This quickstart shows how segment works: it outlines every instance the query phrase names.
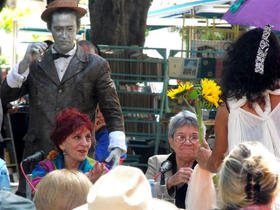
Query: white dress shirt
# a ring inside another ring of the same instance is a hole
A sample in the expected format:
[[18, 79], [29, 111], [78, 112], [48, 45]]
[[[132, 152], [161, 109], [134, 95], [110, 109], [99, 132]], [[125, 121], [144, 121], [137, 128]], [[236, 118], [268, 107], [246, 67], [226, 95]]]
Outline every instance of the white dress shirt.
[[[63, 76], [64, 75], [69, 64], [76, 51], [77, 45], [76, 47], [76, 43], [74, 47], [74, 48], [65, 54], [65, 55], [69, 55], [69, 57], [65, 58], [67, 57], [61, 57], [57, 59], [54, 60], [55, 68], [56, 66], [58, 76], [60, 81], [62, 80]], [[51, 49], [53, 54], [57, 53], [57, 52], [54, 48], [53, 46]]]

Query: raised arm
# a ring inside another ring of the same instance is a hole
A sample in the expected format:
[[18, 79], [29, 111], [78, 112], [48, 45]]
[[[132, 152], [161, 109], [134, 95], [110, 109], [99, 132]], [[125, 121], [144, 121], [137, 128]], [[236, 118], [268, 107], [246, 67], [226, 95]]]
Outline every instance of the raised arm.
[[227, 152], [228, 146], [228, 118], [229, 114], [225, 104], [223, 104], [218, 108], [216, 116], [215, 133], [215, 139], [214, 148], [206, 166], [208, 170], [214, 173], [217, 172], [224, 158], [225, 153]]

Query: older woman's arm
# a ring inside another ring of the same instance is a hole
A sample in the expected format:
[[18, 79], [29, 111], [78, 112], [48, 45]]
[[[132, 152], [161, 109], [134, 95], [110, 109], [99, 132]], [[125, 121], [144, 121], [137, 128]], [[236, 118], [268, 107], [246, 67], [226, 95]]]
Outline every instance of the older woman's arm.
[[[161, 163], [167, 159], [169, 155], [154, 155], [148, 159], [148, 167], [146, 172], [145, 175], [147, 179], [153, 179], [159, 174], [159, 170], [161, 166]], [[166, 173], [165, 176], [165, 182], [166, 186], [164, 189], [163, 194], [166, 196], [171, 196], [174, 194], [175, 190], [173, 189], [172, 191], [171, 187], [172, 189], [171, 185], [170, 188], [167, 187], [168, 183], [169, 176]], [[159, 176], [156, 178], [156, 182], [160, 183], [161, 176]], [[159, 188], [158, 190], [160, 190]], [[158, 191], [157, 193], [159, 193]]]
[[158, 160], [157, 156], [153, 156], [149, 158], [148, 161], [148, 167], [146, 172], [145, 175], [147, 178], [148, 179], [153, 179], [157, 174], [159, 172], [160, 164]]

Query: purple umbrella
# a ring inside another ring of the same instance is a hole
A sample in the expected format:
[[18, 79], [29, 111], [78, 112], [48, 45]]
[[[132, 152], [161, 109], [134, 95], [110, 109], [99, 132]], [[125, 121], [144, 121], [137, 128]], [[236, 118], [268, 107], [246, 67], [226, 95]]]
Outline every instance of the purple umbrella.
[[231, 24], [236, 24], [248, 26], [253, 26], [257, 27], [264, 28], [265, 25], [269, 24], [273, 26], [273, 30], [280, 31], [280, 0], [236, 0], [235, 4], [232, 5], [230, 9], [226, 12], [222, 18]]

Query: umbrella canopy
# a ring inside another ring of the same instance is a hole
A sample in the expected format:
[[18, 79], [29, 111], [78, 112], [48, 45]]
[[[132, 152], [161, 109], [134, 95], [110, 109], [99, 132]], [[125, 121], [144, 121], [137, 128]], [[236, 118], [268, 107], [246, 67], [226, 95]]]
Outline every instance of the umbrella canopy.
[[231, 24], [235, 24], [247, 26], [253, 26], [257, 27], [264, 28], [265, 25], [269, 24], [273, 26], [273, 30], [280, 31], [280, 0], [237, 0], [231, 7], [224, 15], [222, 18]]

